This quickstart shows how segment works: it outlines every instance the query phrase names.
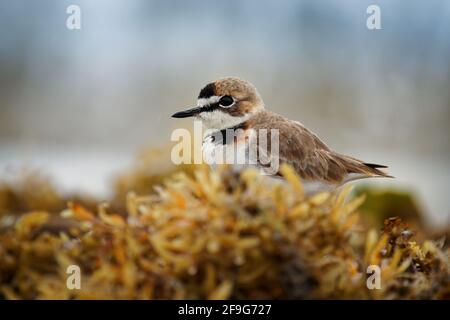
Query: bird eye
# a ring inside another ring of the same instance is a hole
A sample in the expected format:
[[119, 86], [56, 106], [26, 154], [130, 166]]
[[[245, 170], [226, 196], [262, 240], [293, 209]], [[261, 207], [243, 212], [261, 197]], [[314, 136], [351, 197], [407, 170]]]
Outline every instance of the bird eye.
[[225, 96], [221, 97], [219, 101], [219, 105], [223, 107], [227, 107], [231, 106], [234, 102], [234, 99], [230, 96]]

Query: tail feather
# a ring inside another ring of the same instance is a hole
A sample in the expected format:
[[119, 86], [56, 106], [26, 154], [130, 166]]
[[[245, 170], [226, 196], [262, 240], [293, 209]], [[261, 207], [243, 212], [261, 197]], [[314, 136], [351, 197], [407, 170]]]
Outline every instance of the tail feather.
[[388, 168], [388, 166], [382, 165], [371, 163], [363, 163], [364, 165], [369, 167], [372, 168], [376, 169], [377, 168]]
[[369, 169], [370, 173], [371, 173], [377, 176], [389, 178], [395, 178], [382, 170], [379, 170], [379, 168], [388, 168], [387, 166], [381, 165], [371, 164], [366, 163], [362, 163], [365, 167]]
[[394, 177], [385, 172], [379, 169], [384, 169], [388, 168], [388, 166], [371, 163], [367, 163], [355, 158], [347, 156], [340, 155], [341, 159], [343, 160], [349, 173], [353, 173], [365, 175], [372, 177], [377, 177], [375, 176], [390, 178]]

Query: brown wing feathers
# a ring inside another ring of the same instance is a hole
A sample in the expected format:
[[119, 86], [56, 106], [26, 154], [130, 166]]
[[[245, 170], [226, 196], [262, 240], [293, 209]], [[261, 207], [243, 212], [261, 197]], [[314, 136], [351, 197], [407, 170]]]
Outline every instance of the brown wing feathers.
[[338, 183], [347, 179], [349, 174], [360, 174], [363, 176], [369, 176], [392, 177], [378, 168], [386, 168], [386, 166], [370, 163], [366, 163], [358, 159], [339, 154], [331, 150], [313, 133], [299, 123], [287, 119], [277, 114], [265, 110], [256, 114], [253, 119], [249, 120], [253, 129], [278, 129], [280, 141], [279, 146], [279, 153], [280, 163], [286, 163], [291, 164], [300, 176], [306, 180], [320, 180], [333, 183]]

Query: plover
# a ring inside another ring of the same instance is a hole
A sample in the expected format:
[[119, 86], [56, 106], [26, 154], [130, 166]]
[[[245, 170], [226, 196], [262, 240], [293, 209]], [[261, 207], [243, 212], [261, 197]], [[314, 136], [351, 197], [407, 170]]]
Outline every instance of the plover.
[[[392, 177], [381, 170], [387, 166], [366, 162], [337, 152], [331, 149], [312, 132], [297, 121], [293, 121], [273, 112], [267, 110], [261, 97], [257, 90], [251, 83], [235, 77], [227, 77], [208, 84], [200, 91], [196, 107], [173, 114], [172, 117], [178, 118], [195, 117], [201, 121], [206, 131], [202, 146], [204, 156], [208, 159], [207, 163], [214, 164], [214, 155], [219, 150], [223, 152], [223, 148], [231, 147], [243, 151], [248, 157], [249, 151], [249, 145], [256, 145], [257, 153], [252, 155], [257, 159], [251, 159], [252, 163], [263, 172], [267, 173], [269, 167], [268, 158], [275, 159], [281, 164], [286, 163], [291, 165], [302, 179], [308, 190], [312, 191], [335, 188], [347, 182], [359, 179], [374, 177]], [[268, 136], [265, 151], [260, 147], [261, 137], [258, 133], [262, 131]], [[277, 154], [273, 158], [274, 144], [272, 138], [275, 132], [277, 136]], [[227, 139], [225, 132], [238, 132], [231, 139]], [[278, 171], [271, 174], [279, 175]]]

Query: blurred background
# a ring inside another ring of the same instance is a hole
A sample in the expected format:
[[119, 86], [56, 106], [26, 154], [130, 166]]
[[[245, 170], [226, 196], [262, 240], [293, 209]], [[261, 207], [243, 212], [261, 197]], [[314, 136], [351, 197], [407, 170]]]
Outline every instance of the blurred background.
[[[268, 108], [301, 122], [318, 134], [329, 146], [341, 152], [372, 162], [389, 165], [395, 180], [376, 179], [370, 183], [377, 187], [404, 190], [415, 195], [419, 207], [427, 213], [429, 224], [439, 226], [450, 224], [450, 143], [450, 2], [443, 0], [347, 0], [218, 1], [74, 0], [44, 0], [38, 1], [0, 0], [0, 178], [6, 178], [24, 166], [37, 167], [53, 176], [56, 184], [67, 192], [84, 191], [103, 198], [108, 196], [111, 176], [130, 165], [136, 151], [143, 146], [164, 146], [169, 143], [171, 130], [181, 126], [192, 127], [191, 121], [170, 119], [171, 114], [195, 103], [200, 88], [212, 80], [231, 75], [249, 80], [258, 88]], [[375, 4], [381, 8], [381, 30], [370, 30], [366, 28], [367, 6]], [[67, 8], [71, 3], [81, 7], [81, 30], [66, 29]]]

